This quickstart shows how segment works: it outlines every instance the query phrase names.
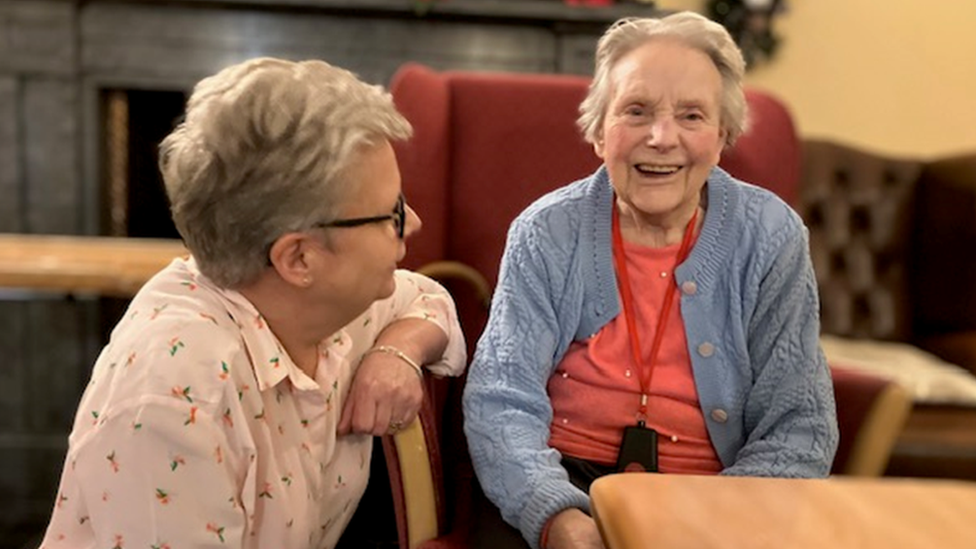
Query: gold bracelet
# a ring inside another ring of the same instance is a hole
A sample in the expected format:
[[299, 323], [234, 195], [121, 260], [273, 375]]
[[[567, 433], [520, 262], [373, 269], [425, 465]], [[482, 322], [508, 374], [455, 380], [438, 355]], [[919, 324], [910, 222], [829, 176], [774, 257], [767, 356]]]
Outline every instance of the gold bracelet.
[[365, 356], [375, 352], [380, 352], [393, 355], [400, 359], [414, 369], [419, 377], [423, 380], [423, 370], [421, 366], [407, 355], [395, 347], [387, 345], [381, 345], [372, 348], [366, 351], [363, 356]]

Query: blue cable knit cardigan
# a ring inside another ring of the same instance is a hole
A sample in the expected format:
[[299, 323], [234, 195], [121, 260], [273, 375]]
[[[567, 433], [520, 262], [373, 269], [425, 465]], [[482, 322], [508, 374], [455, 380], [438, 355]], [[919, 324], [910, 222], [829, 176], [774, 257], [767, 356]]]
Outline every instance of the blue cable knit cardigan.
[[[727, 475], [795, 477], [823, 477], [828, 475], [839, 437], [830, 374], [819, 346], [819, 303], [806, 230], [798, 215], [771, 192], [742, 182], [715, 167], [707, 183], [707, 208], [702, 230], [689, 258], [676, 269], [676, 281], [681, 291], [680, 303], [696, 385], [709, 434]], [[604, 167], [592, 175], [542, 197], [523, 212], [511, 226], [487, 326], [470, 367], [463, 398], [465, 430], [475, 471], [487, 496], [499, 507], [505, 520], [519, 529], [532, 547], [537, 547], [545, 521], [561, 510], [574, 506], [589, 512], [589, 497], [569, 482], [558, 452], [548, 446], [553, 411], [546, 391], [547, 381], [572, 341], [588, 339], [621, 312], [612, 260], [611, 231], [613, 191]]]

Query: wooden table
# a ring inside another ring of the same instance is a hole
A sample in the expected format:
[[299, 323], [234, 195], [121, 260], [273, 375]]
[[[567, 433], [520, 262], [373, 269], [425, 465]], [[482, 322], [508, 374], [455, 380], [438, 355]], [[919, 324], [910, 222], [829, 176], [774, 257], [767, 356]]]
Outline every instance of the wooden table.
[[187, 251], [179, 240], [41, 235], [0, 234], [0, 287], [59, 292], [68, 294], [91, 293], [114, 297], [131, 297], [152, 276], [167, 265], [176, 257], [186, 255]]
[[847, 549], [976, 549], [976, 483], [917, 479], [833, 477], [827, 480], [807, 480], [628, 473], [607, 476], [594, 482], [590, 491], [593, 512], [608, 549], [720, 549]]

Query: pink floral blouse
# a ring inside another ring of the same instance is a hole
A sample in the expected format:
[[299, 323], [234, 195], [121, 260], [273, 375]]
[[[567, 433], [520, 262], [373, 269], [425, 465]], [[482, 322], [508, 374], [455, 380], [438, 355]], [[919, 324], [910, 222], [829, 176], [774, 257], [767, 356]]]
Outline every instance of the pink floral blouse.
[[333, 548], [362, 496], [368, 478], [372, 439], [369, 435], [336, 436], [336, 428], [356, 365], [384, 327], [396, 319], [412, 317], [433, 321], [448, 334], [450, 342], [442, 360], [428, 368], [438, 374], [459, 375], [465, 364], [464, 343], [452, 301], [444, 289], [431, 280], [407, 271], [396, 271], [397, 288], [393, 296], [373, 304], [363, 315], [321, 344], [316, 379], [309, 378], [291, 361], [252, 304], [237, 292], [219, 289], [199, 272], [193, 259], [178, 259], [157, 275], [137, 294], [98, 360], [78, 409], [55, 507], [42, 547], [78, 549]]

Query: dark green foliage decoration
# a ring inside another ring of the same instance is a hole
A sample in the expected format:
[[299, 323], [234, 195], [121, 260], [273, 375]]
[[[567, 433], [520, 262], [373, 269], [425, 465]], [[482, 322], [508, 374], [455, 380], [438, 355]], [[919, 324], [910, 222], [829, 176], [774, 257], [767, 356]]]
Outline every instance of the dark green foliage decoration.
[[782, 39], [774, 31], [773, 24], [775, 17], [784, 11], [785, 7], [782, 0], [751, 1], [737, 0], [707, 0], [706, 15], [713, 20], [723, 25], [727, 29], [741, 49], [749, 68], [758, 63], [772, 59]]

